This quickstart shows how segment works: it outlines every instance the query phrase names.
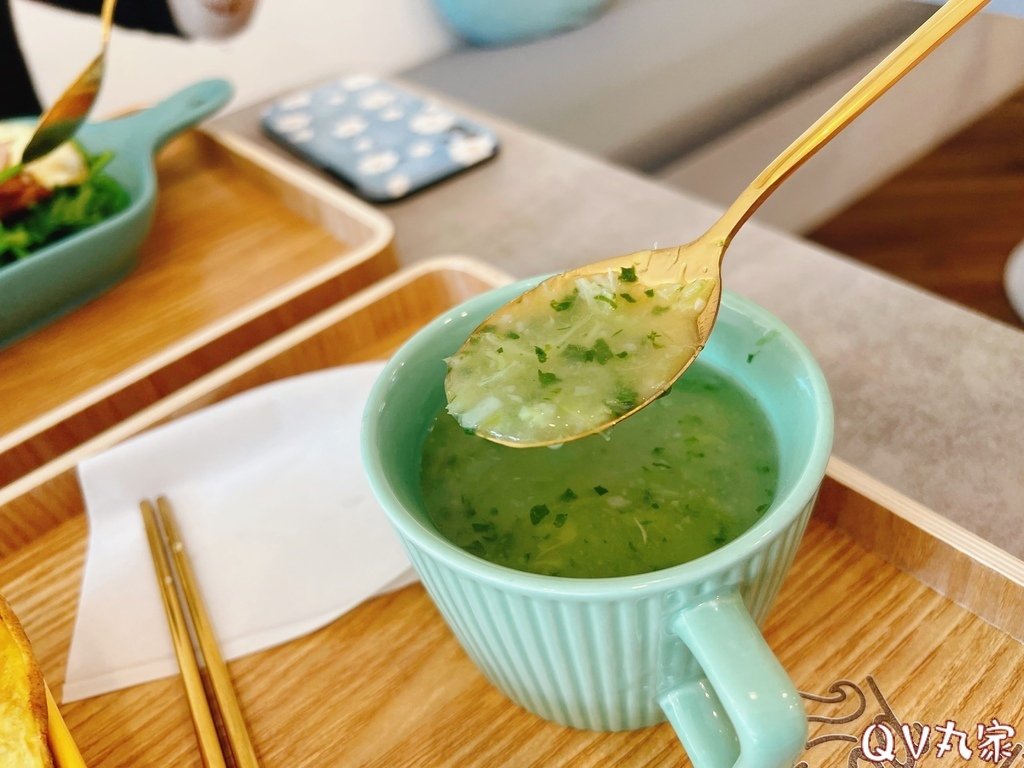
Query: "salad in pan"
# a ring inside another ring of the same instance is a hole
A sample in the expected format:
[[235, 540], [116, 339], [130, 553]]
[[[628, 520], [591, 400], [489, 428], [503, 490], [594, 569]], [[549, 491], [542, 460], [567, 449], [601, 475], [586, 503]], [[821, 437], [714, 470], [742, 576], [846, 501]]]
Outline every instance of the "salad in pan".
[[33, 132], [34, 124], [25, 122], [0, 122], [0, 268], [28, 257], [50, 243], [100, 222], [126, 208], [130, 200], [123, 186], [103, 170], [113, 157], [113, 153], [91, 154], [75, 141], [69, 141], [38, 160], [25, 164], [20, 163], [21, 155]]

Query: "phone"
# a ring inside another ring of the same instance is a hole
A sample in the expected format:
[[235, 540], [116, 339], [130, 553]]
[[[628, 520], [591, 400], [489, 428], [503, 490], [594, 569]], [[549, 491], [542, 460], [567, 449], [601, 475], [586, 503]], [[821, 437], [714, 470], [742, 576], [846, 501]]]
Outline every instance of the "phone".
[[494, 132], [435, 102], [422, 98], [390, 82], [368, 75], [349, 75], [312, 88], [295, 91], [275, 100], [262, 114], [261, 125], [266, 135], [302, 159], [332, 174], [365, 200], [380, 202], [395, 201], [487, 160], [497, 154], [498, 142]]

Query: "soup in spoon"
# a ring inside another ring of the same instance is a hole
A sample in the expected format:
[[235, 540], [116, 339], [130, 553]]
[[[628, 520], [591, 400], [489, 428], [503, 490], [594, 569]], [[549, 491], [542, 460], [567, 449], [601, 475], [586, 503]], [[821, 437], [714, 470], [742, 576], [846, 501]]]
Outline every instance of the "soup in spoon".
[[699, 351], [698, 320], [717, 282], [712, 278], [650, 286], [638, 281], [636, 267], [624, 267], [604, 274], [580, 276], [568, 286], [565, 281], [545, 283], [506, 307], [473, 332], [466, 344], [449, 360], [445, 385], [449, 411], [464, 429], [508, 445], [533, 445], [558, 442], [600, 430], [602, 426], [634, 410], [664, 390], [679, 373], [679, 359], [689, 359]]

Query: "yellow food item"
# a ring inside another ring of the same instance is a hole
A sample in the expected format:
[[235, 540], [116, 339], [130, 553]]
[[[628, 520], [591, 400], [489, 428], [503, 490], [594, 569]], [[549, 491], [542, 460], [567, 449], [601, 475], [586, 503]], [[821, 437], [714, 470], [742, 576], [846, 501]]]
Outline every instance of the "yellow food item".
[[21, 626], [8, 603], [0, 596], [0, 768], [52, 768], [53, 763], [47, 741], [47, 704], [43, 678]]
[[[88, 176], [88, 162], [76, 142], [70, 141], [58, 147], [41, 158], [26, 165], [24, 171], [39, 184], [48, 189], [81, 184]], [[6, 162], [0, 162], [0, 170], [20, 162], [22, 154], [34, 132], [34, 124], [22, 122], [9, 121], [0, 123], [0, 143], [5, 151]]]

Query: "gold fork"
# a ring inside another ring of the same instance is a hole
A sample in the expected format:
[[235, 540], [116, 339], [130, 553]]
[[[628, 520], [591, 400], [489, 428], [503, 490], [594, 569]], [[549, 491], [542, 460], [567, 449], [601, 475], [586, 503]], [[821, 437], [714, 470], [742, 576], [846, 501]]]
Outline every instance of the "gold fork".
[[97, 98], [104, 75], [106, 54], [110, 37], [116, 0], [104, 0], [101, 11], [102, 29], [101, 50], [42, 117], [32, 137], [22, 153], [21, 163], [26, 164], [45, 155], [65, 142], [75, 134], [90, 112]]

